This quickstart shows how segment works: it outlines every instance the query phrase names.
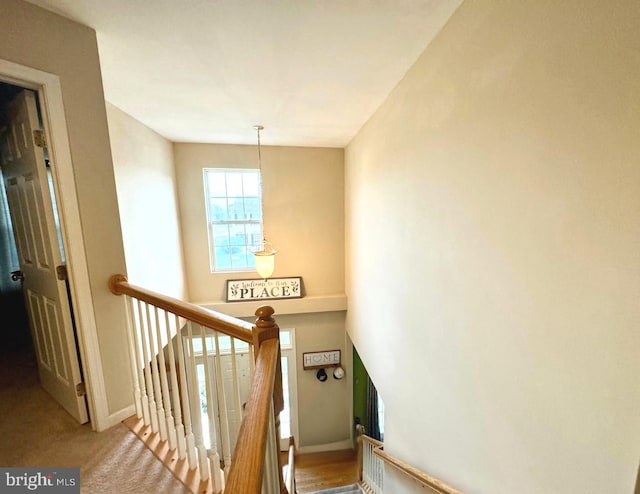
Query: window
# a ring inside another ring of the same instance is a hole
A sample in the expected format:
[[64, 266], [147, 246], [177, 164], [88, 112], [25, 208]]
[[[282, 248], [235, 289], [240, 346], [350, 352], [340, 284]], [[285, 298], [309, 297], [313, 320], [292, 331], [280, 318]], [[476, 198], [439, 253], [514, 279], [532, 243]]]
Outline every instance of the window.
[[243, 169], [204, 169], [204, 182], [208, 229], [211, 272], [254, 270], [255, 262], [252, 251], [259, 247], [262, 236], [262, 220], [260, 174], [259, 170]]

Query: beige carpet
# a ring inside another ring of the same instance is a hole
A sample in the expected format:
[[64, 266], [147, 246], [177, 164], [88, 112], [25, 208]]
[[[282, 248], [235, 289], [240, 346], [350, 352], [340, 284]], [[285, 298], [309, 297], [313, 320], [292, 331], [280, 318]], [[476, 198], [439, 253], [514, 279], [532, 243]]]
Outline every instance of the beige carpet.
[[102, 433], [93, 432], [89, 425], [81, 426], [70, 416], [39, 386], [35, 359], [32, 352], [24, 350], [0, 356], [0, 467], [81, 467], [81, 493], [153, 493], [186, 494], [190, 493], [122, 423]]

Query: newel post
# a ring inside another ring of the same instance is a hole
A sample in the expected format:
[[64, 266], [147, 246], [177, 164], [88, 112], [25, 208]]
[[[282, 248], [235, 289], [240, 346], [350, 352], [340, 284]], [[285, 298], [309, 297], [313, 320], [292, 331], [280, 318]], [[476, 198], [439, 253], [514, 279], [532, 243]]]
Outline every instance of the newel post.
[[115, 295], [121, 295], [124, 293], [120, 287], [120, 283], [126, 283], [128, 280], [124, 275], [120, 274], [115, 274], [110, 277], [108, 281], [108, 286], [111, 292]]
[[[256, 357], [263, 342], [269, 339], [277, 339], [279, 343], [279, 327], [273, 318], [274, 310], [271, 306], [261, 306], [255, 312], [256, 318], [255, 325], [253, 329], [253, 336], [255, 353]], [[282, 373], [280, 355], [280, 346], [278, 343], [278, 359], [276, 369], [276, 374], [274, 384], [274, 412], [277, 418], [284, 407], [282, 383]]]
[[276, 373], [274, 380], [273, 400], [275, 423], [276, 453], [278, 460], [278, 476], [281, 494], [288, 494], [284, 480], [282, 458], [280, 454], [280, 421], [279, 414], [284, 408], [284, 403], [282, 381], [281, 354], [279, 340], [279, 327], [272, 316], [275, 312], [273, 308], [265, 305], [258, 308], [255, 313], [256, 318], [255, 325], [253, 329], [253, 340], [256, 358], [260, 350], [260, 347], [264, 341], [271, 339], [278, 339], [278, 351], [276, 367]]

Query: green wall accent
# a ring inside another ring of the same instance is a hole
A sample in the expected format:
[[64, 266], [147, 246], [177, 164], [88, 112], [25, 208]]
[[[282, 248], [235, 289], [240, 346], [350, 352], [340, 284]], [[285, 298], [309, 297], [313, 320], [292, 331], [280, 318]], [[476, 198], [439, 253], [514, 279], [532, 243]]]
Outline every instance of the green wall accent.
[[360, 419], [360, 423], [364, 424], [366, 415], [367, 388], [368, 374], [364, 365], [357, 352], [355, 347], [353, 347], [353, 402], [354, 424], [356, 416]]

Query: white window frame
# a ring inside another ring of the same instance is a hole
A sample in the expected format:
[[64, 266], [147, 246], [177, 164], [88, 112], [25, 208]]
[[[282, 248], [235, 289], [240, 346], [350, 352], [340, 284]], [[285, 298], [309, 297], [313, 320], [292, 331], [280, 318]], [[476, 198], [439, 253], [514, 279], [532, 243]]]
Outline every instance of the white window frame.
[[[288, 375], [288, 384], [285, 380], [285, 376], [283, 373], [283, 394], [285, 391], [285, 387], [288, 387], [289, 400], [288, 398], [289, 412], [290, 434], [296, 438], [297, 443], [299, 440], [298, 416], [297, 383], [297, 364], [295, 338], [295, 328], [280, 328], [281, 354], [281, 359], [287, 359]], [[289, 437], [282, 437], [284, 430], [281, 429], [280, 445], [281, 451], [288, 451], [289, 445]], [[284, 335], [288, 332], [288, 338]], [[285, 343], [286, 339], [288, 339], [288, 343]]]
[[[248, 253], [259, 248], [263, 233], [262, 186], [260, 170], [248, 168], [203, 168], [203, 180], [207, 226], [210, 267], [211, 273], [222, 272], [250, 272], [255, 270], [255, 259]], [[249, 173], [257, 175], [259, 214], [259, 218], [244, 218], [238, 219], [216, 220], [211, 209], [211, 198], [225, 199], [229, 209], [229, 200], [236, 198], [257, 197], [253, 195], [244, 195], [244, 189], [242, 196], [230, 196], [227, 190], [225, 196], [214, 196], [209, 189], [208, 173], [240, 174]], [[231, 256], [232, 266], [221, 266], [216, 259], [216, 247], [222, 247], [217, 241], [214, 233], [215, 227], [222, 225], [237, 226], [258, 225], [258, 231], [254, 232], [250, 242], [245, 238], [245, 245], [229, 245], [228, 248], [237, 247], [243, 248], [246, 262], [238, 266], [233, 266], [233, 256]]]

